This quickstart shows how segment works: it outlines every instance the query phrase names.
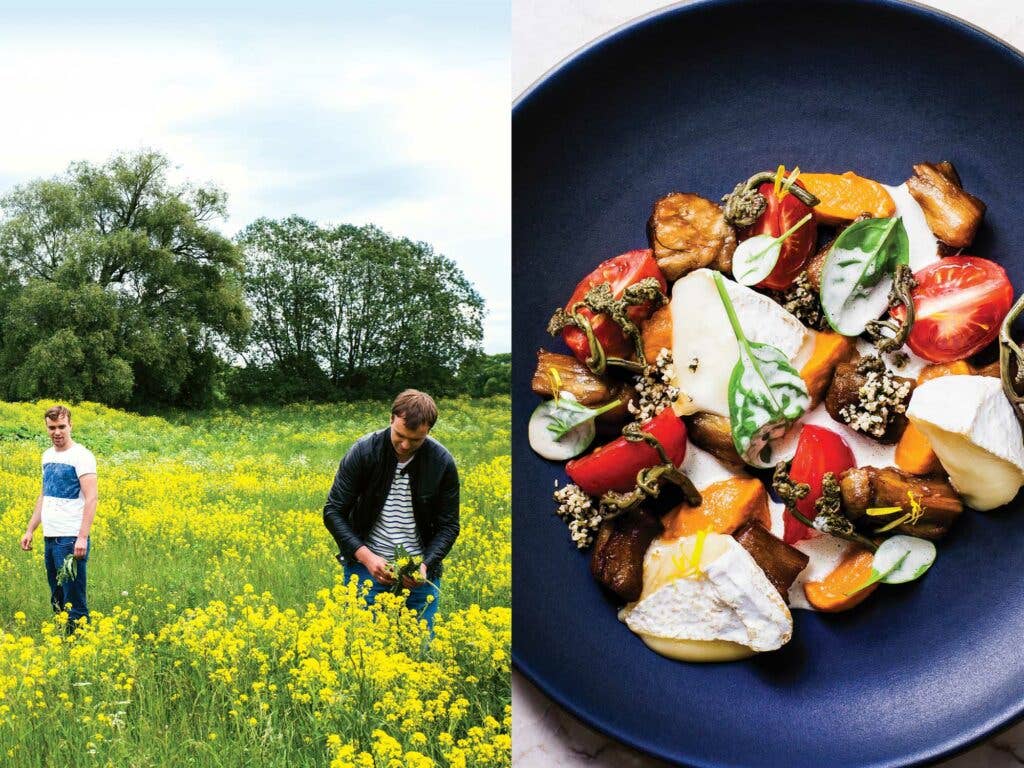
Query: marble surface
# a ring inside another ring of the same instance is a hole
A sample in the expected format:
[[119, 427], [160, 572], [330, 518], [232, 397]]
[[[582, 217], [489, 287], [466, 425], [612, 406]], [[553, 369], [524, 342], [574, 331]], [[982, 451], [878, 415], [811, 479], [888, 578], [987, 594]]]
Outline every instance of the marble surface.
[[[572, 52], [610, 30], [665, 6], [664, 2], [645, 0], [513, 0], [512, 23], [513, 44], [512, 69], [513, 99]], [[518, 768], [545, 768], [556, 766], [571, 768], [660, 768], [669, 764], [652, 759], [586, 727], [547, 698], [519, 673], [512, 671], [513, 726], [513, 764]], [[1024, 50], [1024, 3], [1018, 0], [933, 0], [927, 4], [957, 16]], [[1024, 764], [1024, 722], [971, 750], [939, 764], [942, 768], [1017, 768]]]

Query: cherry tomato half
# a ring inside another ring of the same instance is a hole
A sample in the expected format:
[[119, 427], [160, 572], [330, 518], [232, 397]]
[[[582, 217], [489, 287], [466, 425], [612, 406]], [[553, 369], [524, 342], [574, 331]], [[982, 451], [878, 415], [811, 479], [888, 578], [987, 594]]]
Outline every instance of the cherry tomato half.
[[[912, 292], [916, 317], [907, 342], [914, 353], [932, 362], [950, 362], [968, 357], [982, 350], [998, 336], [1001, 324], [1013, 302], [1013, 289], [1004, 269], [994, 262], [975, 256], [949, 256], [923, 268], [913, 275], [918, 286]], [[901, 321], [905, 316], [905, 309], [902, 305], [891, 310], [891, 315]]]
[[[814, 504], [822, 494], [822, 481], [825, 474], [832, 472], [838, 479], [842, 472], [856, 466], [856, 460], [850, 448], [840, 435], [826, 428], [808, 424], [802, 427], [794, 457], [791, 465], [790, 476], [795, 482], [806, 483], [810, 486], [809, 494], [798, 502], [797, 509], [806, 519], [813, 520], [816, 514]], [[784, 542], [791, 544], [809, 537], [809, 529], [787, 511], [784, 516]]]
[[[570, 478], [585, 494], [599, 496], [609, 490], [624, 492], [632, 490], [635, 486], [637, 473], [641, 470], [662, 463], [657, 450], [645, 442], [631, 442], [622, 437], [596, 449], [584, 457], [568, 462], [565, 469]], [[687, 440], [685, 423], [668, 407], [641, 427], [660, 441], [668, 456], [677, 467], [682, 464], [686, 454]]]
[[[817, 238], [816, 224], [813, 217], [797, 230], [783, 243], [778, 261], [770, 275], [756, 287], [778, 290], [786, 289], [802, 270], [814, 251]], [[765, 182], [757, 189], [768, 202], [768, 207], [755, 223], [742, 232], [741, 239], [763, 234], [777, 238], [813, 210], [791, 193], [781, 196], [775, 195], [773, 182]], [[796, 185], [805, 188], [798, 180]]]
[[[627, 287], [649, 277], [657, 278], [663, 292], [667, 292], [667, 284], [653, 256], [653, 250], [647, 249], [631, 251], [605, 261], [579, 283], [565, 307], [567, 312], [582, 299], [591, 288], [605, 282], [609, 283], [614, 297], [618, 300]], [[606, 356], [628, 359], [633, 357], [634, 347], [616, 323], [603, 313], [595, 315], [587, 308], [582, 308], [579, 312], [590, 320], [595, 336], [604, 349]], [[568, 327], [563, 330], [563, 339], [579, 360], [585, 362], [591, 353], [586, 334], [578, 328]], [[629, 317], [635, 322], [643, 321], [650, 313], [651, 306], [646, 304], [632, 307], [628, 310]]]

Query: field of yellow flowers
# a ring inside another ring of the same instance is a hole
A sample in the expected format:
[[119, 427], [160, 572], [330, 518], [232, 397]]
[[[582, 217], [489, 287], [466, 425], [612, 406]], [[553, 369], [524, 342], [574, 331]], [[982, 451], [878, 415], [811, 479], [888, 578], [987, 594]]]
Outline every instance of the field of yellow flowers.
[[0, 764], [13, 767], [96, 766], [175, 768], [182, 766], [314, 766], [376, 768], [510, 765], [510, 497], [509, 402], [507, 398], [439, 402], [441, 418], [432, 433], [455, 454], [462, 482], [461, 536], [447, 560], [434, 639], [398, 599], [385, 594], [368, 610], [334, 558], [336, 547], [322, 523], [322, 507], [340, 458], [356, 437], [388, 424], [389, 405], [379, 402], [241, 409], [229, 412], [146, 417], [85, 403], [72, 408], [74, 438], [92, 450], [98, 459], [100, 499], [88, 569], [91, 624], [66, 639], [49, 607], [40, 529], [30, 553], [18, 547], [40, 488], [40, 454], [47, 446], [42, 415], [49, 403], [0, 403]]

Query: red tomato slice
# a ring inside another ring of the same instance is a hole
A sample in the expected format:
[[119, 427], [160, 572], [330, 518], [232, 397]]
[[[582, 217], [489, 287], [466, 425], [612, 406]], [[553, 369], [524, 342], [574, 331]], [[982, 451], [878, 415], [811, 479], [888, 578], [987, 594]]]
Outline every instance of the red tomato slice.
[[[667, 284], [653, 256], [653, 250], [648, 249], [631, 251], [605, 261], [579, 283], [565, 307], [567, 311], [576, 303], [582, 300], [588, 291], [596, 285], [606, 282], [610, 284], [614, 297], [619, 299], [626, 288], [648, 277], [653, 277], [657, 279], [663, 292], [667, 292]], [[584, 308], [579, 312], [590, 319], [595, 336], [604, 349], [606, 356], [627, 359], [633, 358], [634, 347], [616, 323], [602, 313], [595, 316], [589, 309]], [[586, 334], [576, 327], [568, 327], [563, 330], [563, 339], [578, 359], [585, 362], [591, 354]], [[627, 313], [634, 322], [642, 321], [650, 314], [651, 306], [647, 304], [630, 308]]]
[[[813, 253], [817, 238], [816, 222], [812, 219], [796, 230], [783, 244], [778, 261], [770, 275], [756, 287], [778, 290], [786, 289], [799, 274]], [[790, 192], [781, 198], [774, 193], [774, 183], [766, 182], [757, 189], [768, 202], [768, 206], [759, 219], [742, 233], [742, 240], [762, 233], [777, 238], [813, 210]], [[796, 185], [805, 188], [798, 180]]]
[[[620, 437], [585, 456], [568, 462], [565, 469], [571, 480], [585, 493], [592, 496], [599, 496], [609, 490], [624, 492], [632, 490], [635, 486], [637, 473], [642, 469], [659, 464], [661, 460], [657, 450], [645, 442], [627, 441], [625, 437]], [[685, 459], [687, 440], [685, 423], [669, 407], [652, 419], [643, 424], [643, 429], [656, 437], [661, 443], [672, 462], [678, 467]]]
[[[813, 425], [804, 425], [801, 430], [796, 451], [791, 465], [790, 476], [795, 482], [806, 483], [810, 486], [809, 494], [798, 502], [797, 509], [806, 519], [813, 520], [816, 514], [814, 504], [822, 493], [822, 478], [831, 471], [838, 479], [842, 472], [856, 466], [854, 455], [844, 439], [836, 433], [826, 428]], [[809, 529], [787, 511], [784, 515], [784, 542], [791, 544], [809, 537]]]
[[[994, 262], [974, 256], [948, 256], [914, 274], [917, 286], [912, 293], [916, 317], [907, 343], [914, 353], [932, 362], [950, 362], [968, 357], [980, 351], [997, 338], [1001, 324], [1013, 302], [1013, 289], [1004, 269]], [[905, 316], [905, 308], [900, 306], [891, 310], [892, 317], [902, 320]]]

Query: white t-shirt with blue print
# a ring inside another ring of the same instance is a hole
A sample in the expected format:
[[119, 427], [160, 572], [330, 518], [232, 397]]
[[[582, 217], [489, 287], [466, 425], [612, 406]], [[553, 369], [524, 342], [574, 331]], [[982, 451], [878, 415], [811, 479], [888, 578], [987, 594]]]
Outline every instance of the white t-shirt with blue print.
[[78, 536], [82, 523], [85, 501], [79, 478], [97, 472], [95, 456], [82, 445], [75, 443], [63, 451], [57, 451], [53, 446], [45, 451], [42, 458], [43, 496], [41, 519], [44, 536]]

